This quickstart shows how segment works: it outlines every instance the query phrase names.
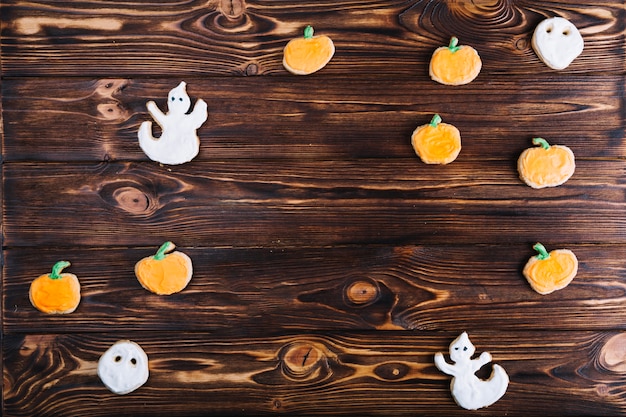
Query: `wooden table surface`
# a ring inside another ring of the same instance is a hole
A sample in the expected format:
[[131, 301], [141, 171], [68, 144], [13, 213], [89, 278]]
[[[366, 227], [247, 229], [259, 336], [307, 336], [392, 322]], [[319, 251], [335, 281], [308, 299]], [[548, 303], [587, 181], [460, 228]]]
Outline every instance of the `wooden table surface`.
[[[626, 144], [625, 61], [626, 8], [623, 1], [537, 1], [529, 0], [439, 1], [400, 0], [324, 1], [41, 1], [3, 0], [0, 7], [2, 82], [2, 316], [3, 416], [371, 415], [390, 416], [439, 415], [626, 415]], [[151, 119], [145, 104], [152, 99], [164, 111], [169, 90], [184, 80], [193, 102], [202, 97], [208, 104], [209, 118], [198, 131], [202, 146], [197, 158], [186, 164], [166, 167], [148, 159], [137, 144], [138, 125]], [[511, 378], [506, 395], [491, 407], [469, 413], [455, 404], [449, 389], [450, 377], [434, 367], [433, 354], [443, 352], [465, 330], [480, 353], [487, 351]], [[534, 190], [519, 180], [515, 161], [536, 135], [572, 148], [577, 163], [575, 175], [561, 187]], [[193, 259], [194, 274], [188, 288], [173, 296], [157, 296], [140, 287], [133, 266], [169, 239]], [[109, 391], [96, 375], [97, 360], [117, 339], [139, 342], [150, 359], [150, 377], [144, 386], [122, 397]], [[82, 300], [76, 312], [62, 316], [41, 314], [29, 303], [29, 283], [63, 258], [82, 285]], [[565, 71], [550, 70], [534, 53], [530, 38], [539, 21], [552, 16], [566, 17], [580, 29], [586, 49]], [[533, 291], [521, 273], [536, 243], [573, 250], [580, 262], [578, 274], [569, 287], [545, 296]], [[467, 86], [450, 87], [431, 82], [427, 67], [433, 51], [453, 36], [477, 49], [484, 63], [479, 77]], [[463, 148], [457, 160], [446, 166], [423, 165], [410, 146], [410, 134], [418, 126], [429, 122], [434, 112], [461, 130]], [[282, 67], [283, 47], [309, 24], [335, 41], [336, 55], [323, 70], [308, 76], [293, 76]]]

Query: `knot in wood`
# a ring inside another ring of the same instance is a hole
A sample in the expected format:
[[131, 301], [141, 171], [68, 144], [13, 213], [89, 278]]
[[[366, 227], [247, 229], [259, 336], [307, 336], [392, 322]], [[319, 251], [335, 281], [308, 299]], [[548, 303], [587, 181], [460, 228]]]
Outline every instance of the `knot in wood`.
[[219, 10], [223, 15], [229, 19], [234, 20], [241, 18], [244, 15], [246, 7], [245, 0], [219, 0]]
[[410, 367], [403, 363], [386, 363], [378, 366], [374, 369], [374, 373], [381, 379], [393, 381], [394, 380], [398, 380], [406, 376], [410, 370]]
[[97, 109], [100, 119], [108, 121], [113, 121], [122, 122], [126, 120], [130, 117], [130, 112], [123, 108], [119, 102], [110, 102], [108, 103], [101, 103], [97, 105]]
[[602, 366], [611, 371], [622, 373], [626, 372], [626, 334], [622, 333], [614, 336], [609, 339], [602, 348], [600, 354], [600, 362]]
[[126, 211], [134, 214], [138, 214], [146, 212], [150, 204], [150, 201], [147, 195], [137, 188], [126, 186], [115, 190], [112, 195], [120, 208]]
[[324, 358], [323, 351], [311, 343], [305, 342], [297, 342], [287, 346], [284, 350], [282, 361], [283, 365], [283, 370], [287, 377], [298, 379], [305, 379], [314, 376], [316, 372], [319, 368]]
[[357, 280], [347, 285], [345, 292], [345, 298], [348, 303], [354, 306], [366, 306], [371, 304], [378, 300], [380, 293], [380, 289], [376, 282], [369, 280]]

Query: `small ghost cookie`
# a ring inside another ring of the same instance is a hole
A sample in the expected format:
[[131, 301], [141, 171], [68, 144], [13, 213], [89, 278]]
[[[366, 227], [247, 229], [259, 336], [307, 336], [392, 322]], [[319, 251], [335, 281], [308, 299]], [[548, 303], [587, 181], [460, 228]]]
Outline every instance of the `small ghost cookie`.
[[538, 189], [548, 187], [555, 187], [563, 184], [574, 174], [575, 168], [575, 158], [573, 152], [567, 146], [559, 145], [550, 145], [544, 138], [533, 138], [532, 143], [538, 147], [525, 149], [518, 159], [517, 167], [520, 179], [533, 188]]
[[111, 346], [100, 358], [98, 362], [97, 372], [99, 377], [107, 388], [114, 393], [122, 395], [132, 392], [142, 386], [148, 379], [149, 373], [148, 358], [143, 349], [137, 344], [128, 340], [120, 340]]
[[182, 291], [191, 280], [193, 272], [192, 261], [186, 254], [178, 251], [174, 251], [175, 245], [171, 242], [165, 242], [158, 250], [154, 256], [144, 258], [137, 262], [135, 266], [135, 273], [138, 280], [144, 288], [154, 293], [161, 295], [170, 295]]
[[436, 367], [443, 372], [453, 377], [450, 384], [451, 392], [456, 403], [465, 409], [472, 410], [490, 406], [501, 398], [506, 392], [509, 381], [507, 373], [500, 365], [493, 364], [491, 376], [486, 380], [479, 379], [475, 374], [481, 367], [493, 360], [488, 352], [483, 352], [477, 359], [472, 359], [475, 349], [465, 331], [450, 344], [449, 353], [453, 364], [447, 363], [442, 353], [436, 353], [434, 359]]
[[572, 23], [565, 19], [560, 17], [554, 17], [542, 21], [535, 29], [532, 39], [532, 46], [538, 57], [549, 67], [556, 70], [560, 70], [564, 69], [570, 65], [572, 61], [582, 53], [584, 46], [584, 41], [579, 31]]
[[50, 274], [41, 275], [31, 283], [29, 293], [29, 298], [33, 306], [42, 312], [49, 314], [65, 314], [73, 312], [78, 307], [81, 298], [79, 281], [76, 275], [68, 273], [60, 273], [65, 268], [70, 266], [70, 262], [64, 261], [59, 261], [54, 265]]
[[532, 247], [539, 253], [529, 259], [523, 270], [523, 274], [533, 289], [540, 294], [545, 295], [566, 287], [573, 280], [577, 273], [578, 269], [578, 261], [575, 255], [572, 251], [565, 249], [554, 250], [548, 253], [544, 246], [540, 243], [537, 243]]
[[190, 161], [199, 153], [200, 141], [196, 131], [208, 119], [207, 104], [200, 98], [191, 113], [187, 113], [191, 106], [191, 101], [186, 92], [186, 83], [182, 82], [170, 91], [168, 97], [168, 113], [162, 113], [153, 100], [149, 101], [146, 108], [162, 130], [161, 138], [152, 137], [152, 122], [146, 121], [142, 123], [138, 132], [139, 146], [150, 159], [163, 164], [172, 165], [182, 164]]
[[457, 37], [452, 37], [448, 46], [440, 47], [435, 50], [431, 58], [429, 68], [429, 72], [431, 79], [445, 85], [462, 85], [467, 84], [474, 80], [479, 74], [482, 67], [482, 62], [477, 52], [473, 47], [466, 45], [459, 46]]
[[428, 124], [417, 127], [412, 134], [411, 141], [413, 149], [423, 162], [427, 164], [447, 164], [455, 160], [461, 149], [461, 139], [459, 130], [454, 126], [449, 124], [443, 123], [441, 117], [436, 113]]
[[325, 67], [334, 55], [335, 49], [334, 44], [330, 38], [324, 35], [314, 36], [314, 30], [311, 26], [307, 26], [304, 31], [304, 37], [290, 40], [285, 47], [283, 53], [283, 66], [290, 72], [297, 75], [309, 75]]

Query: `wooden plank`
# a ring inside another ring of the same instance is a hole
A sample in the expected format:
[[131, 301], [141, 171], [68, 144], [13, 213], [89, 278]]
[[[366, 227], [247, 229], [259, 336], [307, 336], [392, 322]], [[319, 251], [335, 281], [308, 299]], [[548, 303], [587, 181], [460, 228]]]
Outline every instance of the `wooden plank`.
[[[311, 77], [217, 78], [187, 79], [189, 93], [194, 101], [201, 96], [209, 105], [209, 120], [197, 131], [202, 141], [198, 160], [278, 158], [287, 159], [405, 158], [415, 156], [410, 144], [410, 135], [417, 126], [428, 123], [434, 113], [439, 113], [445, 121], [458, 127], [462, 134], [463, 148], [459, 160], [514, 160], [530, 143], [532, 137], [539, 136], [571, 147], [577, 158], [624, 158], [626, 154], [624, 115], [624, 84], [622, 76], [542, 76], [512, 77], [499, 76], [452, 89], [422, 78], [327, 78]], [[151, 120], [144, 103], [154, 99], [165, 112], [167, 92], [181, 80], [161, 79], [27, 79], [3, 80], [2, 92], [5, 103], [5, 160], [85, 161], [148, 160], [138, 145], [137, 132], [141, 122]]]
[[[186, 330], [228, 333], [238, 336], [256, 334], [265, 335], [285, 330], [320, 331], [324, 330], [483, 329], [509, 331], [550, 330], [625, 329], [626, 313], [623, 307], [626, 245], [582, 245], [549, 240], [543, 242], [548, 249], [568, 248], [576, 253], [580, 263], [578, 275], [568, 287], [546, 296], [539, 295], [531, 289], [521, 272], [526, 261], [535, 254], [531, 245], [471, 245], [286, 249], [282, 248], [234, 249], [226, 248], [178, 248], [193, 259], [194, 276], [186, 290], [171, 296], [157, 296], [143, 289], [134, 276], [134, 266], [137, 261], [154, 253], [157, 248], [44, 248], [5, 250], [3, 294], [4, 332], [10, 334], [56, 331], [67, 334], [79, 332], [103, 333], [113, 328], [129, 331], [157, 330], [170, 335]], [[82, 302], [74, 313], [62, 316], [43, 315], [31, 306], [28, 296], [30, 281], [49, 270], [58, 260], [69, 260], [73, 265], [67, 269], [79, 277], [82, 288]]]
[[[121, 330], [100, 335], [65, 335], [52, 333], [8, 336], [3, 341], [6, 360], [4, 383], [6, 415], [102, 416], [111, 414], [143, 416], [200, 415], [395, 415], [399, 416], [430, 415], [467, 415], [467, 411], [455, 405], [449, 390], [449, 378], [434, 367], [433, 356], [436, 352], [447, 352], [449, 344], [459, 333], [412, 332], [391, 334], [371, 333], [327, 335], [301, 333], [261, 338], [215, 338], [203, 333], [141, 334]], [[613, 416], [624, 413], [624, 346], [626, 334], [622, 332], [527, 332], [515, 333], [471, 332], [470, 337], [478, 353], [485, 351], [508, 372], [510, 382], [507, 392], [496, 404], [480, 411], [480, 415], [537, 416], [582, 416], [586, 415]], [[108, 391], [96, 375], [97, 360], [112, 343], [127, 336], [140, 344], [149, 357], [150, 375], [146, 384], [130, 394], [119, 396]]]
[[72, 76], [88, 74], [107, 77], [111, 74], [147, 76], [176, 73], [182, 75], [239, 75], [286, 74], [282, 64], [282, 49], [290, 39], [301, 36], [304, 26], [311, 24], [335, 41], [337, 52], [324, 74], [394, 74], [427, 76], [427, 64], [434, 49], [447, 43], [451, 36], [456, 35], [479, 51], [484, 63], [484, 78], [497, 73], [518, 74], [552, 73], [532, 52], [530, 40], [535, 27], [544, 18], [559, 15], [567, 18], [579, 27], [585, 40], [585, 50], [566, 72], [585, 73], [624, 70], [624, 10], [620, 2], [567, 2], [515, 1], [499, 3], [439, 2], [380, 0], [319, 2], [213, 1], [161, 2], [137, 6], [136, 2], [118, 1], [115, 6], [105, 7], [98, 1], [62, 2], [9, 0], [3, 2], [1, 11], [3, 66], [4, 76]]
[[399, 244], [445, 244], [449, 243], [484, 244], [495, 242], [530, 242], [549, 236], [551, 240], [569, 242], [626, 243], [624, 176], [626, 161], [580, 161], [575, 175], [564, 186], [541, 190], [532, 189], [518, 180], [515, 163], [482, 162], [479, 171], [473, 163], [456, 162], [445, 167], [426, 166], [414, 158], [400, 161], [375, 160], [312, 162], [263, 161], [232, 163], [198, 164], [170, 169], [152, 164], [114, 163], [93, 165], [43, 164], [4, 164], [5, 201], [4, 228], [6, 246], [152, 246], [171, 239], [184, 246], [314, 246], [394, 243]]

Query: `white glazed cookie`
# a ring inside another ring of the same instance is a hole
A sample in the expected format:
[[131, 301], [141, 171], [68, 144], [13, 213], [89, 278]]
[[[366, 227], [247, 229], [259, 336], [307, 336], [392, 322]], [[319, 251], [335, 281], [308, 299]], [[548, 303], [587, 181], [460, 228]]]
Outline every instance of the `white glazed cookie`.
[[570, 65], [572, 61], [582, 53], [584, 46], [584, 41], [579, 31], [572, 23], [565, 19], [560, 17], [554, 17], [542, 21], [535, 29], [532, 40], [532, 46], [539, 58], [549, 67], [556, 70], [560, 70], [564, 69]]
[[199, 152], [200, 142], [196, 131], [208, 118], [207, 104], [200, 98], [191, 113], [187, 113], [191, 106], [191, 101], [186, 92], [186, 83], [182, 82], [168, 93], [168, 113], [162, 113], [153, 100], [147, 103], [147, 109], [162, 130], [161, 138], [154, 138], [152, 134], [152, 122], [146, 120], [142, 123], [138, 132], [139, 146], [150, 159], [163, 164], [176, 165], [191, 161]]
[[98, 375], [106, 387], [114, 393], [122, 395], [132, 392], [142, 386], [147, 380], [149, 375], [148, 358], [142, 348], [137, 344], [128, 340], [120, 340], [114, 344], [103, 354], [99, 360], [97, 369]]
[[501, 366], [494, 364], [491, 376], [486, 380], [480, 380], [475, 374], [481, 367], [493, 360], [488, 352], [484, 352], [476, 359], [472, 359], [475, 349], [466, 332], [464, 332], [452, 342], [449, 349], [450, 356], [454, 364], [450, 364], [446, 362], [441, 352], [434, 355], [435, 364], [440, 371], [453, 376], [450, 386], [453, 398], [458, 405], [469, 410], [474, 410], [488, 406], [494, 403], [502, 397], [506, 391], [509, 381], [508, 375]]

